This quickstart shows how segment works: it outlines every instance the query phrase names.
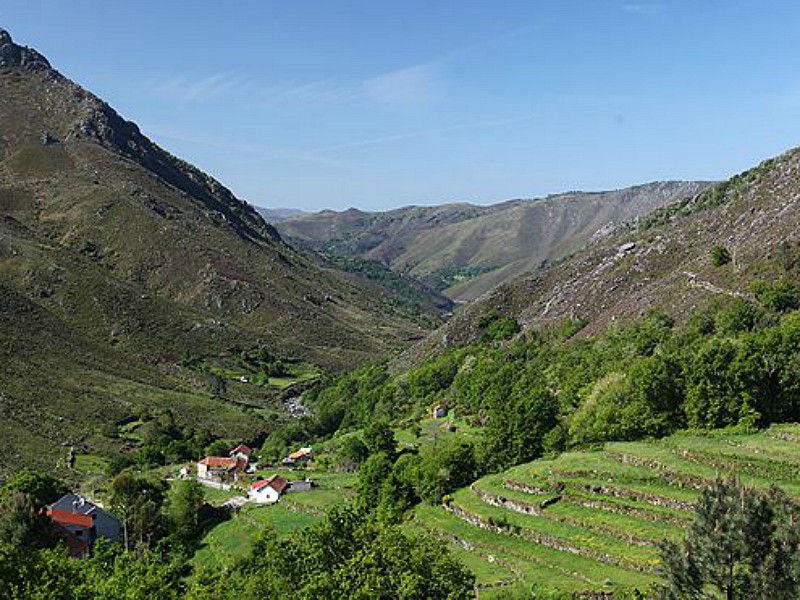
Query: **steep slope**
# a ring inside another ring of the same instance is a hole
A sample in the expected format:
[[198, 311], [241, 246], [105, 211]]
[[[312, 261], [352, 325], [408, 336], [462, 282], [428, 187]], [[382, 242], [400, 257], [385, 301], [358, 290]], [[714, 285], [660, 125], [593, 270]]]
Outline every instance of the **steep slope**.
[[345, 366], [355, 359], [391, 348], [383, 339], [400, 339], [417, 329], [373, 293], [337, 273], [320, 268], [288, 247], [249, 205], [237, 199], [217, 181], [157, 147], [107, 105], [51, 69], [37, 53], [36, 63], [26, 58], [34, 52], [6, 42], [0, 83], [3, 101], [0, 107], [0, 195], [3, 213], [21, 223], [42, 241], [69, 250], [104, 268], [106, 276], [263, 335], [278, 348], [336, 366]]
[[710, 184], [702, 182], [659, 182], [616, 191], [592, 193], [572, 192], [535, 200], [516, 200], [485, 207], [463, 204], [453, 204], [430, 207], [407, 207], [383, 213], [367, 213], [352, 209], [339, 213], [329, 211], [285, 219], [274, 223], [282, 235], [296, 243], [320, 251], [377, 260], [387, 265], [394, 271], [409, 274], [458, 301], [469, 301], [502, 283], [538, 269], [544, 264], [558, 260], [580, 248], [591, 238], [608, 234], [615, 226], [681, 198], [694, 196]]
[[[791, 286], [800, 280], [800, 150], [792, 150], [689, 199], [667, 206], [622, 229], [613, 236], [597, 240], [571, 258], [536, 275], [521, 278], [503, 286], [456, 313], [455, 318], [407, 354], [404, 359], [414, 361], [444, 346], [460, 345], [478, 338], [487, 315], [506, 315], [517, 319], [526, 330], [577, 317], [587, 322], [580, 335], [588, 335], [602, 330], [613, 322], [638, 318], [651, 309], [663, 310], [681, 322], [716, 299], [731, 297], [754, 297], [753, 283], [784, 280]], [[724, 248], [732, 259], [728, 264], [715, 265], [711, 254], [715, 247]]]
[[[181, 357], [214, 356], [233, 348], [264, 346], [277, 357], [306, 361], [334, 371], [388, 354], [422, 333], [429, 320], [402, 310], [385, 290], [319, 264], [293, 250], [256, 212], [214, 179], [159, 148], [106, 104], [60, 74], [37, 51], [15, 45], [7, 32], [0, 30], [0, 349], [0, 408], [9, 416], [0, 423], [5, 458], [20, 455], [22, 446], [44, 437], [38, 457], [49, 465], [56, 445], [90, 437], [105, 424], [130, 414], [133, 404], [171, 408], [186, 422], [202, 423], [222, 434], [250, 435], [273, 426], [274, 413], [245, 413], [233, 397], [213, 397], [202, 377], [179, 366]], [[268, 393], [257, 389], [242, 392], [250, 409], [269, 406]]]

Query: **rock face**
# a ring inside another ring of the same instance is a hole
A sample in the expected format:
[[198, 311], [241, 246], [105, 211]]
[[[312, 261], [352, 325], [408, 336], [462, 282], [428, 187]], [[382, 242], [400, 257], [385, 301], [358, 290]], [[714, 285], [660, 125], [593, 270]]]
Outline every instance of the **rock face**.
[[49, 63], [45, 57], [33, 49], [16, 45], [11, 36], [6, 30], [0, 28], [0, 67], [18, 66], [22, 66], [32, 70], [39, 70], [51, 68]]

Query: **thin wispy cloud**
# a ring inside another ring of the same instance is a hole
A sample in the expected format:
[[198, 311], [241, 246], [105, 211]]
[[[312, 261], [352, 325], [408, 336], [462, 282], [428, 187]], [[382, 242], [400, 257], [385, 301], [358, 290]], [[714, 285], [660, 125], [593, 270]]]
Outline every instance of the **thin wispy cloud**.
[[429, 103], [436, 100], [442, 96], [442, 85], [440, 67], [436, 62], [431, 62], [402, 68], [367, 79], [360, 85], [360, 96], [370, 102], [381, 105], [397, 106]]
[[253, 97], [259, 101], [271, 105], [291, 103], [316, 104], [342, 104], [356, 99], [358, 95], [356, 91], [327, 80], [315, 80], [309, 81], [293, 80], [260, 88], [254, 92]]
[[241, 89], [247, 82], [247, 78], [229, 71], [225, 71], [197, 78], [185, 75], [160, 80], [151, 86], [151, 91], [157, 95], [175, 101], [186, 103], [194, 103], [212, 100]]
[[348, 167], [337, 161], [311, 153], [307, 153], [275, 148], [260, 144], [252, 144], [188, 135], [181, 132], [155, 126], [156, 127], [143, 127], [149, 134], [160, 139], [176, 141], [182, 143], [244, 154], [251, 158], [269, 160], [285, 159], [313, 163], [340, 169], [349, 169]]
[[517, 27], [513, 29], [502, 32], [497, 35], [480, 40], [474, 43], [461, 46], [454, 48], [438, 57], [433, 62], [444, 64], [448, 62], [461, 59], [467, 55], [485, 50], [509, 40], [529, 35], [541, 31], [545, 25], [545, 21], [533, 24]]
[[500, 127], [528, 121], [535, 118], [537, 114], [530, 114], [521, 116], [467, 123], [446, 127], [426, 129], [348, 142], [321, 147], [310, 150], [310, 154], [321, 154], [343, 150], [377, 145], [462, 131], [476, 129]]

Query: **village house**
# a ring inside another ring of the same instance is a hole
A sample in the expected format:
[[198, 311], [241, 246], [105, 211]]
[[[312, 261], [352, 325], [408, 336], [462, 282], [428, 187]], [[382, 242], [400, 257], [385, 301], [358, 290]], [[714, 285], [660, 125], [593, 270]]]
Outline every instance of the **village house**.
[[441, 404], [437, 404], [432, 406], [430, 410], [430, 419], [444, 418], [447, 414], [447, 408]]
[[304, 464], [312, 459], [312, 447], [303, 447], [296, 451], [291, 453], [285, 458], [283, 459], [282, 463], [287, 466], [296, 466], [302, 464]]
[[231, 457], [240, 458], [245, 460], [249, 463], [253, 454], [253, 449], [242, 443], [235, 447], [229, 454]]
[[47, 508], [46, 514], [56, 526], [59, 538], [65, 543], [69, 556], [79, 558], [89, 554], [96, 538], [96, 532], [92, 518], [88, 515]]
[[69, 493], [45, 508], [45, 513], [60, 529], [62, 538], [65, 542], [71, 556], [83, 556], [89, 552], [97, 538], [101, 537], [114, 542], [119, 542], [121, 538], [121, 524], [119, 520], [96, 504], [76, 494]]
[[277, 502], [281, 494], [289, 487], [289, 482], [285, 479], [277, 475], [274, 475], [266, 479], [255, 482], [251, 484], [248, 496], [253, 502], [260, 503], [266, 503], [271, 504]]
[[237, 457], [225, 457], [207, 456], [197, 463], [197, 476], [198, 480], [222, 484], [237, 482], [246, 471], [248, 464], [247, 458]]

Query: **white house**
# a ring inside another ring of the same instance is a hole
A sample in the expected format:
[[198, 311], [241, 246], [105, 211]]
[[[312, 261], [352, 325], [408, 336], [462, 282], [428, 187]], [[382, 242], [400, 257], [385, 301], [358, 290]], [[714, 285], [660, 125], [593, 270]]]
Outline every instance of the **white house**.
[[245, 460], [249, 463], [250, 460], [253, 453], [253, 450], [248, 446], [242, 443], [240, 444], [230, 451], [229, 456]]
[[248, 496], [253, 502], [260, 503], [267, 503], [269, 504], [277, 502], [280, 496], [289, 485], [287, 480], [277, 475], [274, 475], [266, 479], [255, 482], [251, 484]]

